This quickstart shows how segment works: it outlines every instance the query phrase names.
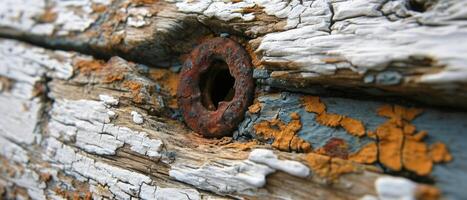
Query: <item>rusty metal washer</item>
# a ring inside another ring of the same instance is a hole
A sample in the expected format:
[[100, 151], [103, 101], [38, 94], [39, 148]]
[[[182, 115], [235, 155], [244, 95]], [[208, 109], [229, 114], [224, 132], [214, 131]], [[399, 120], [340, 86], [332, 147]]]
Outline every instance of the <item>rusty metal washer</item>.
[[[178, 103], [185, 121], [190, 128], [206, 137], [213, 138], [217, 138], [230, 135], [232, 132], [243, 119], [245, 113], [253, 98], [254, 92], [254, 81], [252, 77], [253, 70], [249, 56], [242, 46], [230, 39], [226, 38], [214, 38], [202, 43], [194, 49], [186, 60], [180, 77], [180, 81], [177, 93]], [[203, 106], [202, 97], [202, 92], [200, 88], [201, 75], [206, 72], [211, 67], [214, 60], [218, 59], [223, 60], [228, 66], [230, 73], [235, 79], [234, 87], [235, 91], [232, 100], [219, 102], [216, 110], [210, 110]]]

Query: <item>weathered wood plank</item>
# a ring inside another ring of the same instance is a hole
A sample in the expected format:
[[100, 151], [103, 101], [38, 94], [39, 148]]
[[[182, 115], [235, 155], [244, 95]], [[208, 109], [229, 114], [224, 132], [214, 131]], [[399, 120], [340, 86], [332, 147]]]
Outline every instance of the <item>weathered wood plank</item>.
[[[439, 187], [444, 198], [459, 199], [466, 195], [461, 185], [466, 181], [464, 138], [467, 115], [462, 112], [432, 105], [448, 106], [461, 110], [466, 109], [466, 56], [465, 2], [460, 0], [436, 1], [403, 0], [385, 1], [340, 0], [286, 1], [249, 0], [245, 1], [210, 1], [94, 0], [67, 1], [63, 0], [13, 1], [0, 1], [0, 36], [26, 41], [43, 47], [70, 51], [54, 51], [10, 40], [0, 40], [0, 110], [4, 113], [0, 121], [0, 153], [2, 161], [0, 177], [0, 196], [8, 198], [70, 198], [74, 195], [84, 198], [154, 199], [167, 197], [179, 199], [255, 198], [342, 199], [375, 198], [384, 199], [393, 195], [403, 198], [435, 199]], [[175, 98], [179, 70], [186, 54], [198, 43], [219, 35], [232, 38], [246, 48], [252, 58], [258, 88], [255, 101], [232, 138], [213, 140], [204, 139], [183, 126]], [[385, 177], [389, 174], [409, 178], [418, 183], [402, 178]]]
[[[25, 195], [34, 199], [55, 198], [70, 196], [128, 199], [132, 197], [146, 199], [162, 198], [191, 199], [224, 198], [216, 195], [241, 198], [317, 198], [352, 199], [370, 195], [388, 196], [380, 191], [393, 187], [403, 187], [408, 184], [412, 189], [400, 195], [408, 197], [416, 195], [423, 187], [406, 179], [404, 184], [398, 184], [398, 178], [389, 179], [374, 167], [362, 165], [334, 157], [331, 164], [324, 160], [315, 162], [341, 176], [334, 179], [320, 175], [319, 168], [314, 168], [307, 159], [324, 158], [317, 154], [295, 154], [271, 149], [270, 145], [259, 143], [254, 151], [244, 151], [234, 146], [242, 145], [227, 138], [219, 140], [204, 139], [189, 130], [179, 121], [168, 118], [171, 109], [168, 103], [152, 103], [146, 99], [156, 99], [171, 100], [170, 90], [165, 93], [163, 87], [160, 92], [143, 93], [142, 90], [161, 83], [161, 79], [150, 79], [151, 69], [143, 69], [120, 58], [113, 58], [106, 63], [75, 53], [67, 53], [69, 60], [57, 59], [64, 63], [58, 66], [73, 66], [64, 68], [49, 66], [62, 52], [47, 50], [8, 40], [2, 40], [0, 46], [21, 48], [44, 56], [37, 60], [18, 56], [14, 59], [31, 62], [31, 68], [44, 73], [19, 76], [13, 71], [22, 70], [11, 62], [5, 62], [3, 76], [15, 81], [11, 90], [0, 93], [1, 98], [15, 92], [16, 85], [29, 78], [42, 77], [45, 81], [38, 84], [47, 89], [32, 99], [15, 98], [11, 101], [37, 101], [41, 110], [17, 111], [17, 115], [30, 114], [44, 117], [33, 119], [33, 132], [23, 138], [15, 138], [16, 130], [7, 130], [3, 119], [0, 128], [2, 164], [0, 180], [7, 195]], [[120, 72], [126, 70], [122, 78], [109, 80], [110, 72]], [[73, 76], [57, 77], [52, 70], [62, 69]], [[129, 81], [140, 85], [138, 93], [125, 86]], [[138, 112], [143, 118], [142, 125], [131, 115], [132, 110]], [[21, 140], [31, 137], [37, 138], [31, 142]], [[349, 167], [335, 171], [339, 165]], [[33, 92], [32, 87], [24, 93]], [[11, 55], [7, 52], [2, 55]]]
[[[229, 33], [245, 39], [257, 68], [255, 73], [261, 84], [288, 90], [295, 90], [316, 94], [328, 93], [330, 88], [347, 94], [351, 91], [371, 95], [396, 95], [430, 104], [466, 107], [466, 85], [467, 73], [464, 63], [467, 50], [462, 44], [467, 40], [463, 21], [465, 2], [460, 0], [436, 1], [399, 0], [395, 1], [333, 1], [329, 0], [307, 1], [250, 1], [234, 2], [202, 1], [82, 1], [76, 2], [44, 0], [22, 7], [4, 1], [5, 14], [2, 18], [2, 35], [19, 38], [59, 48], [67, 48], [105, 56], [115, 55], [154, 66], [179, 66], [179, 56], [190, 51], [193, 45], [203, 38], [213, 34]], [[19, 15], [26, 10], [28, 15]]]

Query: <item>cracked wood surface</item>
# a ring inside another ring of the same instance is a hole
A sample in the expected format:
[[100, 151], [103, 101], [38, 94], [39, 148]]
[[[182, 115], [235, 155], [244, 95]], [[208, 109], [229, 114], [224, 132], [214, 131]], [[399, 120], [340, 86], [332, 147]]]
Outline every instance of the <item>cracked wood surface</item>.
[[[300, 154], [269, 150], [271, 146], [259, 143], [256, 147], [264, 151], [243, 151], [230, 145], [238, 143], [227, 138], [216, 140], [205, 139], [189, 130], [179, 121], [171, 119], [172, 111], [166, 102], [173, 98], [164, 88], [157, 92], [155, 85], [162, 83], [147, 77], [153, 69], [131, 63], [117, 57], [104, 62], [73, 52], [52, 51], [9, 40], [1, 40], [2, 54], [5, 59], [1, 76], [13, 81], [11, 89], [1, 92], [2, 99], [15, 94], [26, 95], [2, 101], [2, 110], [12, 116], [2, 118], [0, 137], [2, 144], [2, 174], [0, 180], [8, 198], [23, 195], [36, 199], [52, 198], [57, 199], [75, 196], [82, 198], [107, 198], [128, 199], [132, 197], [144, 199], [216, 199], [233, 197], [240, 198], [314, 198], [355, 199], [368, 195], [378, 195], [374, 182], [384, 176], [379, 169], [339, 159], [338, 164], [352, 168], [335, 181], [319, 175], [317, 171], [308, 167], [307, 157], [315, 154]], [[125, 72], [122, 80], [108, 82], [107, 78], [114, 72]], [[144, 119], [143, 125], [135, 123], [131, 115], [132, 111], [140, 113]], [[18, 123], [30, 124], [32, 126], [13, 126], [2, 119], [16, 119]], [[123, 86], [132, 81], [140, 85], [137, 92]], [[16, 68], [18, 62], [23, 62], [24, 68]], [[33, 103], [38, 108], [30, 107], [24, 107]], [[87, 68], [82, 65], [83, 60], [87, 62]], [[414, 187], [422, 187], [409, 181]], [[27, 74], [20, 71], [28, 68]], [[145, 89], [155, 92], [144, 93]], [[157, 99], [161, 102], [146, 101]], [[14, 47], [15, 52], [8, 50]], [[415, 195], [414, 191], [407, 195]], [[39, 93], [36, 88], [42, 88]]]
[[[384, 199], [395, 195], [401, 198], [428, 198], [427, 184], [438, 187], [446, 199], [457, 199], [466, 195], [461, 185], [466, 179], [463, 145], [466, 117], [464, 113], [441, 108], [432, 110], [430, 105], [465, 108], [467, 72], [465, 54], [465, 2], [460, 0], [438, 1], [380, 0], [370, 1], [350, 0], [280, 1], [254, 0], [229, 2], [219, 1], [86, 0], [78, 1], [46, 0], [17, 2], [7, 0], [0, 3], [0, 36], [31, 42], [36, 45], [65, 51], [54, 51], [11, 40], [1, 40], [0, 93], [0, 109], [4, 114], [0, 121], [0, 152], [2, 163], [0, 181], [0, 196], [39, 199], [81, 198], [204, 199], [238, 198], [367, 199]], [[249, 112], [232, 139], [205, 140], [183, 126], [174, 97], [178, 71], [186, 53], [203, 40], [218, 35], [227, 36], [242, 44], [249, 52], [255, 66], [254, 73], [259, 91], [255, 101], [261, 105]], [[382, 158], [373, 165], [363, 165], [341, 159], [341, 149], [331, 149], [332, 159], [325, 162], [315, 161], [323, 158], [315, 153], [290, 153], [276, 150], [284, 147], [259, 136], [253, 126], [264, 122], [280, 124], [283, 134], [295, 134], [310, 145], [314, 151], [335, 148], [334, 144], [344, 144], [348, 155], [356, 153], [374, 140], [367, 132], [364, 137], [349, 134], [344, 126], [331, 128], [320, 123], [315, 114], [309, 112], [301, 100], [306, 95], [294, 92], [350, 97], [357, 99], [326, 97], [321, 99], [328, 107], [327, 112], [362, 121], [368, 131], [376, 129], [385, 119], [374, 115], [376, 108], [386, 102], [425, 107], [424, 113], [412, 123], [428, 134], [427, 144], [435, 146], [436, 142], [445, 142], [454, 160], [446, 164], [435, 164], [430, 176], [418, 176], [409, 170], [393, 171]], [[303, 179], [296, 170], [303, 164], [312, 174]], [[408, 177], [418, 182], [391, 177], [386, 174]], [[274, 149], [260, 154], [251, 148]], [[334, 173], [341, 175], [337, 180], [326, 177]], [[297, 112], [300, 128], [292, 127], [297, 121]], [[257, 160], [258, 154], [267, 160]]]
[[204, 0], [200, 1], [131, 1], [93, 0], [77, 1], [42, 0], [16, 5], [7, 1], [2, 2], [3, 13], [0, 17], [0, 35], [17, 38], [52, 47], [70, 49], [107, 57], [117, 55], [138, 62], [160, 67], [177, 66], [184, 54], [205, 37], [226, 33], [239, 38], [249, 49], [256, 67], [255, 76], [262, 85], [294, 91], [317, 94], [328, 93], [329, 89], [345, 95], [351, 95], [350, 91], [368, 96], [402, 96], [428, 104], [467, 107], [466, 92], [467, 69], [465, 65], [466, 42], [465, 17], [465, 2], [461, 0], [435, 1], [400, 0], [394, 1], [375, 0], [371, 1], [358, 0], [340, 1], [327, 0], [305, 1], [280, 1], [254, 0], [229, 2]]
[[[101, 84], [105, 70], [87, 74], [75, 67], [78, 60], [91, 58], [75, 53], [66, 53], [68, 60], [59, 59], [63, 63], [55, 68], [51, 67], [57, 57], [64, 52], [47, 50], [8, 40], [1, 40], [2, 55], [10, 59], [4, 60], [2, 75], [16, 81], [11, 89], [1, 93], [2, 99], [17, 93], [34, 94], [34, 88], [22, 87], [22, 84], [28, 85], [39, 84], [47, 89], [35, 97], [26, 96], [2, 101], [2, 111], [11, 115], [2, 119], [0, 137], [2, 144], [2, 169], [15, 170], [13, 174], [3, 173], [1, 179], [7, 182], [3, 187], [10, 189], [16, 187], [26, 189], [26, 194], [34, 199], [66, 197], [67, 193], [85, 198], [88, 192], [95, 198], [109, 198], [128, 199], [132, 197], [147, 199], [172, 198], [181, 199], [185, 198], [196, 199], [222, 198], [212, 193], [234, 197], [281, 198], [303, 198], [311, 196], [344, 199], [351, 197], [357, 198], [366, 194], [374, 194], [373, 182], [380, 174], [366, 170], [363, 166], [359, 167], [359, 173], [344, 176], [340, 182], [331, 187], [318, 177], [308, 178], [297, 178], [287, 173], [275, 173], [267, 178], [268, 183], [265, 188], [258, 188], [265, 184], [267, 174], [274, 172], [276, 168], [287, 171], [287, 167], [274, 167], [248, 160], [248, 153], [218, 145], [211, 140], [204, 139], [188, 130], [177, 121], [159, 117], [167, 114], [163, 112], [155, 111], [135, 102], [130, 91], [121, 90], [120, 83]], [[127, 71], [125, 80], [137, 79], [145, 88], [159, 83], [148, 79], [138, 73], [135, 65], [115, 56], [105, 66], [117, 71], [124, 67]], [[141, 112], [146, 122], [140, 126], [131, 120], [130, 111]], [[301, 155], [279, 152], [273, 152], [283, 159], [301, 160]], [[23, 66], [33, 72], [23, 75], [15, 64], [18, 60], [30, 64]], [[13, 47], [18, 51], [26, 52], [30, 50], [37, 53], [26, 58], [8, 51]], [[63, 77], [48, 79], [54, 76], [53, 69], [73, 74], [73, 78]], [[3, 119], [10, 120], [17, 119], [16, 123], [30, 123], [30, 127], [11, 124]], [[310, 192], [309, 188], [315, 188], [321, 191], [318, 195]], [[23, 104], [34, 104], [38, 107], [25, 109]], [[354, 185], [352, 192], [345, 189], [348, 184]], [[306, 184], [307, 188], [297, 189], [301, 184]], [[281, 185], [284, 180], [288, 181], [289, 185]], [[27, 79], [33, 79], [33, 83], [26, 83]], [[165, 96], [163, 92], [151, 94]], [[46, 180], [42, 180], [41, 176], [50, 176]], [[10, 111], [6, 109], [20, 109], [17, 111]], [[156, 108], [162, 105], [151, 105]], [[190, 184], [184, 184], [176, 180]]]

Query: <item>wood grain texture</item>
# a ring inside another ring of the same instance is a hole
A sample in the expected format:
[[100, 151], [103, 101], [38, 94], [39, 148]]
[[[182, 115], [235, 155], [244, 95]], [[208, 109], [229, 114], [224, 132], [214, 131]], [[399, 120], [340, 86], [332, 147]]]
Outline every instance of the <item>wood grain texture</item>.
[[[4, 1], [1, 6], [7, 11], [2, 17], [1, 35], [18, 38], [53, 47], [71, 49], [103, 56], [118, 55], [125, 58], [154, 66], [167, 67], [180, 65], [179, 56], [189, 52], [194, 45], [207, 36], [227, 33], [244, 39], [255, 61], [257, 78], [261, 84], [288, 90], [296, 90], [308, 93], [326, 93], [323, 88], [346, 92], [351, 91], [373, 96], [388, 95], [402, 96], [429, 104], [465, 107], [466, 97], [465, 82], [467, 74], [465, 66], [465, 45], [459, 45], [466, 42], [463, 17], [465, 2], [459, 0], [441, 1], [421, 1], [409, 0], [387, 1], [332, 1], [328, 0], [308, 1], [257, 1], [227, 2], [205, 1], [91, 1], [73, 2], [41, 0], [22, 8]], [[33, 31], [39, 27], [48, 27], [49, 31]], [[19, 15], [27, 10], [28, 15]]]
[[[394, 195], [403, 198], [428, 198], [436, 186], [446, 199], [457, 199], [466, 195], [461, 185], [466, 179], [463, 144], [467, 117], [463, 111], [467, 106], [466, 82], [467, 78], [466, 56], [465, 2], [460, 0], [436, 1], [403, 0], [385, 1], [342, 0], [286, 1], [250, 0], [243, 1], [125, 0], [93, 0], [71, 1], [60, 0], [16, 1], [0, 1], [0, 36], [8, 38], [0, 40], [0, 135], [0, 197], [9, 198], [58, 199], [64, 198], [171, 199], [227, 199], [231, 198], [258, 199], [384, 199]], [[255, 103], [232, 137], [213, 140], [204, 139], [186, 127], [181, 119], [175, 98], [178, 74], [186, 54], [205, 39], [219, 36], [228, 37], [243, 45], [252, 58], [257, 88]], [[380, 126], [391, 120], [378, 114], [378, 109], [386, 103], [423, 108], [423, 113], [401, 129], [414, 135], [402, 137], [399, 150], [401, 170], [393, 170], [380, 155], [358, 160], [376, 164], [359, 164], [350, 158], [372, 143], [375, 148], [382, 148]], [[439, 147], [438, 161], [450, 160], [442, 152], [445, 143], [452, 159], [449, 163], [434, 163], [428, 175], [417, 175], [417, 158], [408, 158], [416, 151], [431, 151], [431, 145]], [[326, 109], [308, 109], [302, 99], [317, 94]], [[266, 139], [257, 133], [255, 126], [262, 123], [268, 125], [264, 130], [283, 135]], [[414, 150], [403, 150], [406, 140], [420, 137], [424, 144], [409, 141]], [[308, 150], [301, 144], [310, 144]], [[423, 130], [427, 136], [423, 141]]]

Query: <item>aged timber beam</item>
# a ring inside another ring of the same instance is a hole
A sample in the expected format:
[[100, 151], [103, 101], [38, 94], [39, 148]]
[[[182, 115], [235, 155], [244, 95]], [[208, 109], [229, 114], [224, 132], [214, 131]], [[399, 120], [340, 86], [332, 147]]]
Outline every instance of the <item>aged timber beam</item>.
[[[272, 150], [272, 146], [262, 142], [240, 143], [230, 138], [216, 139], [205, 139], [188, 129], [178, 121], [169, 118], [174, 108], [170, 103], [175, 94], [170, 93], [175, 89], [169, 77], [174, 74], [168, 70], [150, 69], [130, 63], [116, 56], [107, 62], [72, 52], [51, 51], [10, 40], [0, 40], [3, 58], [1, 80], [9, 80], [9, 86], [0, 94], [2, 109], [9, 117], [4, 119], [17, 119], [22, 121], [0, 121], [1, 152], [2, 160], [0, 181], [3, 195], [8, 198], [23, 196], [35, 199], [67, 197], [88, 198], [111, 198], [126, 199], [132, 197], [146, 199], [162, 198], [191, 199], [222, 198], [216, 195], [241, 198], [324, 198], [342, 199], [389, 195], [383, 191], [393, 187], [411, 186], [405, 196], [428, 195], [431, 190], [437, 190], [429, 186], [415, 183], [407, 179], [385, 176], [380, 169], [339, 158], [333, 158], [315, 153], [301, 154]], [[162, 85], [159, 92], [145, 93], [149, 90], [157, 90], [157, 85]], [[30, 126], [21, 126], [14, 123], [26, 123]]]
[[467, 48], [463, 44], [467, 39], [464, 19], [465, 2], [461, 0], [435, 1], [402, 0], [392, 1], [334, 1], [328, 0], [306, 1], [281, 1], [251, 0], [238, 2], [198, 1], [98, 1], [91, 0], [71, 2], [56, 0], [40, 0], [23, 7], [7, 1], [2, 2], [3, 14], [0, 19], [0, 35], [22, 39], [56, 48], [72, 49], [107, 57], [114, 55], [158, 67], [177, 66], [180, 62], [178, 57], [191, 51], [192, 47], [210, 35], [228, 33], [245, 41], [256, 67], [255, 76], [262, 85], [285, 90], [327, 95], [337, 93], [345, 95], [358, 94], [370, 96], [402, 96], [427, 104], [466, 108], [466, 89], [467, 71], [465, 65]]

